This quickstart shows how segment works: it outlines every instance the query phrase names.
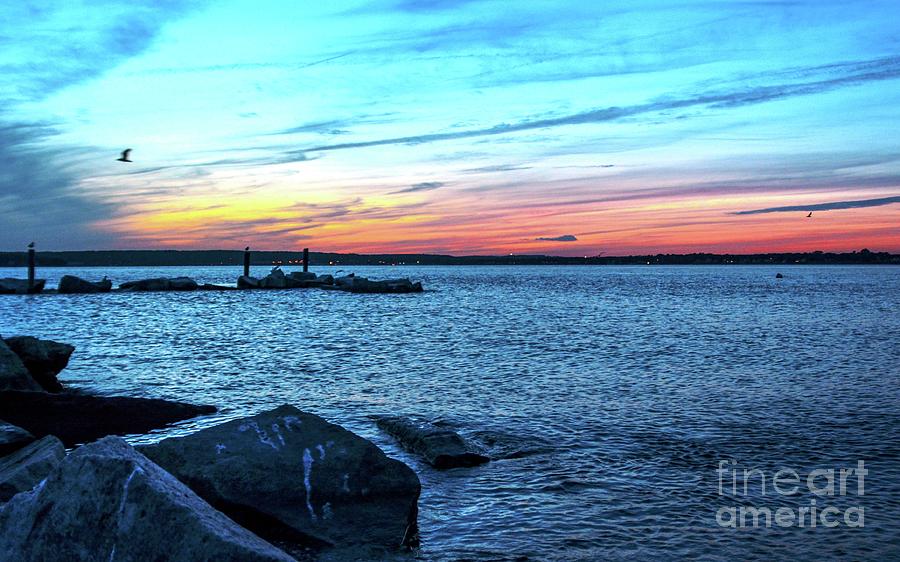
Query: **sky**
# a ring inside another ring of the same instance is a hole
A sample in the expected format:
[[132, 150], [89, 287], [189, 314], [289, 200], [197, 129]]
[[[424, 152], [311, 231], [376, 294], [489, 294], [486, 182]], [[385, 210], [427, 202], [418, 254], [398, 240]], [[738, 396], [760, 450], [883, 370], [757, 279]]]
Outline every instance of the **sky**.
[[[563, 0], [482, 0], [250, 1], [4, 2], [0, 15], [0, 250], [21, 250], [33, 240], [41, 250], [116, 249], [255, 249], [377, 253], [612, 255], [703, 252], [900, 251], [900, 9], [895, 0], [734, 0], [584, 2]], [[116, 161], [123, 149], [132, 148], [131, 163]]]

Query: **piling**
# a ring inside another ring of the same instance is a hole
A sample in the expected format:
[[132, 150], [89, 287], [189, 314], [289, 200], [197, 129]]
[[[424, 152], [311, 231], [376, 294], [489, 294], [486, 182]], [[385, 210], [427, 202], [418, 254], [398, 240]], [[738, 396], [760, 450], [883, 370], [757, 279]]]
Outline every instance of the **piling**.
[[243, 260], [243, 274], [245, 277], [249, 277], [250, 271], [250, 251], [248, 246], [244, 251]]
[[28, 247], [27, 268], [28, 266], [28, 292], [30, 293], [33, 291], [35, 283], [35, 269], [36, 263], [35, 250], [32, 242]]
[[309, 248], [304, 248], [303, 251], [303, 272], [308, 272], [309, 260]]

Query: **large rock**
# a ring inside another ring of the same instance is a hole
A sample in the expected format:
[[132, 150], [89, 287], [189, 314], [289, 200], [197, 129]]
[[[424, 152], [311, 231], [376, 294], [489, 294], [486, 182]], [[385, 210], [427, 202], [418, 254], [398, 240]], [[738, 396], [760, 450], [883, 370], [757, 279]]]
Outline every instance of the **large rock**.
[[40, 293], [43, 289], [46, 283], [46, 279], [35, 279], [33, 285], [29, 287], [27, 279], [5, 278], [0, 279], [0, 294], [33, 294]]
[[17, 354], [0, 338], [0, 390], [28, 390], [39, 391], [43, 389], [38, 382], [33, 379], [25, 365]]
[[19, 427], [6, 422], [0, 419], [0, 457], [10, 454], [33, 442], [35, 438], [31, 433]]
[[454, 431], [424, 422], [415, 422], [407, 418], [396, 416], [372, 416], [378, 427], [393, 436], [409, 451], [422, 456], [428, 463], [436, 468], [443, 469], [475, 466], [488, 462], [489, 458], [479, 452]]
[[147, 279], [122, 283], [119, 287], [122, 291], [139, 292], [162, 291], [170, 290], [170, 281], [166, 278], [153, 278], [151, 279]]
[[17, 493], [30, 490], [41, 481], [46, 478], [65, 456], [65, 449], [61, 441], [53, 436], [46, 436], [5, 457], [0, 458], [0, 502], [5, 502]]
[[363, 277], [350, 277], [336, 278], [335, 283], [344, 290], [356, 293], [406, 293], [421, 292], [423, 289], [420, 282], [413, 283], [407, 278], [376, 281]]
[[74, 451], [34, 491], [17, 495], [0, 510], [0, 561], [116, 561], [161, 560], [181, 561], [290, 562], [292, 558], [238, 525], [210, 506], [184, 485], [136, 451], [121, 438], [108, 437]]
[[197, 282], [191, 278], [182, 276], [182, 277], [169, 278], [169, 290], [176, 291], [192, 291], [197, 290], [199, 286]]
[[56, 377], [68, 364], [71, 355], [75, 348], [71, 345], [50, 340], [43, 340], [29, 336], [16, 336], [4, 340], [11, 350], [20, 358], [33, 379], [45, 390], [49, 392], [59, 392], [63, 389]]
[[96, 396], [76, 394], [50, 394], [39, 392], [1, 391], [0, 396], [0, 413], [6, 421], [17, 425], [38, 437], [54, 435], [61, 439], [67, 447], [89, 442], [110, 434], [121, 435], [144, 433], [164, 427], [171, 423], [215, 412], [216, 408], [212, 406], [201, 406], [156, 399]]
[[304, 544], [320, 544], [344, 547], [366, 545], [389, 549], [412, 545], [417, 541], [417, 507], [420, 485], [417, 475], [404, 464], [388, 457], [372, 443], [315, 415], [303, 412], [291, 406], [283, 406], [250, 418], [236, 420], [183, 437], [174, 437], [141, 449], [143, 453], [188, 485], [202, 497], [246, 527], [268, 539]]
[[260, 280], [254, 277], [248, 276], [240, 276], [237, 281], [237, 287], [240, 289], [254, 289], [260, 287]]
[[109, 292], [112, 287], [112, 282], [105, 278], [101, 281], [95, 282], [88, 281], [72, 275], [64, 275], [60, 280], [57, 291], [61, 294], [81, 294]]
[[317, 278], [316, 274], [312, 272], [304, 272], [293, 272], [288, 275], [291, 278], [298, 281], [311, 281]]

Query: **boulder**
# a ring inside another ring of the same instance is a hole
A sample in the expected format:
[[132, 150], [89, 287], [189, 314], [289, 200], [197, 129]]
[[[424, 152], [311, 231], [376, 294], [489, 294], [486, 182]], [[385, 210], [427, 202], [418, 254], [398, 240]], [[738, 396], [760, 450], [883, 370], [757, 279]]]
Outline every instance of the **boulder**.
[[6, 421], [17, 425], [38, 437], [55, 434], [68, 447], [92, 441], [110, 434], [123, 435], [149, 432], [175, 422], [215, 412], [216, 408], [212, 406], [202, 406], [156, 399], [83, 395], [79, 394], [50, 394], [38, 392], [0, 391], [0, 412]]
[[329, 274], [324, 275], [316, 276], [315, 281], [318, 283], [324, 285], [334, 285], [334, 277]]
[[403, 293], [422, 292], [422, 287], [421, 283], [413, 283], [408, 279], [397, 279], [377, 281], [370, 280], [364, 277], [349, 278], [340, 285], [344, 289], [354, 293]]
[[297, 281], [309, 281], [316, 280], [317, 278], [316, 274], [312, 272], [293, 272], [288, 275], [291, 278]]
[[66, 367], [75, 348], [71, 345], [50, 340], [43, 340], [28, 336], [7, 337], [4, 341], [9, 347], [21, 360], [33, 379], [45, 390], [49, 392], [60, 392], [63, 388], [55, 376]]
[[237, 281], [237, 287], [240, 289], [252, 289], [260, 287], [260, 283], [259, 279], [253, 277], [247, 276], [240, 276]]
[[0, 457], [10, 454], [33, 442], [35, 438], [31, 433], [21, 428], [1, 420], [0, 421]]
[[173, 437], [140, 449], [144, 454], [188, 485], [203, 498], [244, 526], [268, 540], [305, 545], [334, 546], [345, 548], [364, 546], [390, 549], [417, 544], [417, 502], [421, 488], [418, 477], [408, 466], [387, 456], [371, 442], [317, 416], [290, 406], [283, 406], [252, 417], [236, 420], [183, 437]]
[[122, 291], [138, 292], [161, 291], [170, 290], [170, 281], [166, 278], [154, 278], [150, 279], [147, 279], [122, 283], [119, 287]]
[[459, 435], [450, 429], [442, 428], [426, 422], [415, 422], [407, 418], [396, 416], [372, 416], [378, 427], [397, 439], [403, 447], [411, 452], [422, 456], [426, 462], [436, 468], [443, 469], [475, 466], [489, 462], [489, 458], [477, 451]]
[[782, 279], [784, 277], [782, 273], [776, 273], [776, 279]]
[[296, 282], [291, 279], [284, 276], [274, 276], [270, 274], [259, 281], [259, 288], [272, 289], [281, 289], [290, 288], [294, 286]]
[[188, 277], [176, 277], [168, 279], [169, 285], [169, 290], [176, 291], [193, 291], [198, 289], [198, 283], [194, 280]]
[[33, 379], [25, 365], [20, 358], [7, 344], [4, 340], [0, 339], [0, 390], [29, 390], [38, 391], [42, 390], [41, 385]]
[[212, 291], [229, 291], [236, 290], [236, 287], [226, 286], [207, 283], [203, 283], [205, 284], [199, 286], [199, 290]]
[[334, 278], [334, 285], [338, 287], [344, 288], [348, 288], [353, 285], [356, 278], [355, 274], [351, 273], [341, 277]]
[[30, 492], [17, 495], [0, 510], [0, 561], [34, 561], [47, 560], [86, 561], [141, 560], [290, 562], [293, 558], [244, 529], [210, 506], [184, 485], [136, 451], [121, 438], [107, 437], [95, 443], [81, 447], [64, 459], [43, 483]]
[[53, 436], [46, 436], [5, 457], [0, 458], [0, 502], [8, 501], [11, 497], [20, 492], [31, 490], [34, 486], [47, 477], [65, 456], [65, 449], [61, 441]]
[[33, 294], [40, 293], [43, 289], [46, 283], [46, 279], [35, 279], [33, 285], [29, 287], [27, 279], [5, 278], [0, 279], [0, 294]]
[[58, 293], [63, 294], [77, 294], [96, 293], [109, 292], [112, 287], [112, 282], [106, 278], [97, 282], [91, 282], [72, 275], [64, 275], [60, 280], [58, 287]]

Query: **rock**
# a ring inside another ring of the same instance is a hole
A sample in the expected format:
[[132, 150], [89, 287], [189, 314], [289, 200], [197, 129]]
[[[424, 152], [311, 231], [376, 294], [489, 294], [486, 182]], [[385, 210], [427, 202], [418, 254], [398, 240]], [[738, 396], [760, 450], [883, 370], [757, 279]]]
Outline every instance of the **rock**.
[[128, 282], [120, 284], [119, 288], [124, 291], [140, 292], [159, 291], [163, 291], [170, 290], [170, 283], [169, 279], [163, 278], [154, 278]]
[[194, 280], [188, 277], [176, 277], [168, 280], [169, 284], [169, 290], [176, 291], [193, 291], [198, 289], [198, 283]]
[[316, 274], [312, 272], [293, 272], [289, 274], [289, 277], [297, 281], [309, 281], [316, 280], [317, 278]]
[[61, 294], [72, 294], [95, 293], [109, 292], [112, 287], [112, 282], [105, 278], [98, 282], [91, 282], [75, 276], [68, 275], [64, 275], [60, 280], [57, 291]]
[[316, 282], [323, 285], [334, 285], [334, 276], [327, 274], [325, 275], [317, 276], [315, 279]]
[[348, 288], [354, 284], [355, 278], [355, 274], [352, 273], [341, 277], [334, 278], [334, 285], [338, 287]]
[[33, 442], [35, 438], [31, 433], [21, 428], [1, 420], [0, 421], [0, 457], [10, 454]]
[[777, 273], [775, 277], [777, 278], [775, 279], [780, 279], [784, 277], [782, 273]]
[[45, 390], [49, 392], [59, 392], [63, 389], [56, 377], [68, 364], [70, 356], [75, 350], [74, 346], [49, 340], [42, 340], [29, 336], [18, 336], [5, 339], [6, 344], [21, 360], [33, 379]]
[[123, 435], [149, 432], [175, 422], [215, 412], [216, 408], [212, 406], [202, 406], [156, 399], [97, 396], [74, 394], [50, 394], [39, 392], [0, 391], [0, 411], [5, 420], [21, 427], [38, 437], [54, 434], [68, 447], [92, 441], [110, 434]]
[[203, 498], [244, 526], [268, 540], [347, 547], [363, 545], [392, 549], [417, 544], [417, 502], [421, 488], [418, 477], [408, 466], [387, 456], [371, 442], [323, 419], [290, 406], [283, 406], [252, 417], [233, 421], [183, 437], [174, 437], [140, 449], [144, 454], [188, 485]]
[[8, 501], [11, 497], [20, 492], [31, 490], [34, 486], [47, 477], [65, 456], [65, 449], [61, 441], [53, 436], [46, 436], [5, 457], [0, 458], [0, 502]]
[[33, 286], [29, 288], [27, 279], [4, 278], [0, 280], [0, 294], [33, 294], [40, 293], [44, 288], [46, 281], [45, 279], [35, 279]]
[[38, 382], [33, 379], [25, 365], [20, 358], [7, 344], [4, 340], [0, 339], [0, 390], [28, 390], [39, 391], [43, 389]]
[[269, 275], [259, 281], [259, 288], [272, 289], [283, 289], [293, 287], [295, 282], [293, 280], [282, 275], [278, 276]]
[[[354, 277], [344, 282], [341, 286], [354, 293], [403, 293], [422, 292], [421, 282], [413, 284], [409, 279], [396, 279], [379, 281], [375, 281], [362, 277]], [[340, 280], [335, 280], [336, 283]]]
[[45, 481], [31, 492], [18, 494], [0, 510], [0, 561], [27, 561], [56, 560], [74, 561], [141, 560], [289, 562], [292, 558], [241, 527], [211, 507], [184, 485], [136, 451], [121, 438], [107, 437], [95, 443], [81, 447], [64, 459]]
[[488, 457], [475, 451], [474, 447], [468, 443], [454, 431], [423, 422], [415, 422], [406, 418], [395, 416], [372, 416], [378, 427], [393, 436], [409, 451], [420, 455], [433, 467], [441, 469], [476, 466], [491, 461]]
[[252, 289], [260, 287], [260, 281], [256, 278], [248, 276], [240, 276], [237, 281], [237, 287], [240, 289]]

